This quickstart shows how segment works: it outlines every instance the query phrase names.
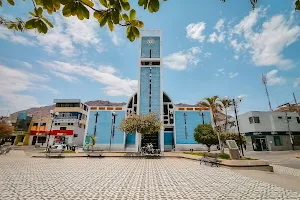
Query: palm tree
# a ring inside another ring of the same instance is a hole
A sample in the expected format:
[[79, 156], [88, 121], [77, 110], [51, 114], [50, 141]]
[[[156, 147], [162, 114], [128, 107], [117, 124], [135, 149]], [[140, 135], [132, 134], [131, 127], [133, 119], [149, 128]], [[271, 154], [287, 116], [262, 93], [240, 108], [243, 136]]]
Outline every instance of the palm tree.
[[228, 108], [232, 106], [233, 105], [233, 101], [230, 99], [222, 98], [224, 99], [219, 99], [219, 102], [220, 100], [222, 106], [222, 110], [226, 111], [225, 112], [225, 121], [224, 132], [227, 132], [228, 121], [228, 117], [227, 112], [228, 114]]
[[218, 102], [219, 98], [216, 94], [215, 96], [211, 97], [204, 98], [203, 101], [198, 102], [198, 105], [206, 107], [209, 107], [212, 113], [213, 123], [214, 123], [216, 132], [217, 132], [219, 144], [219, 148], [221, 148], [221, 143], [220, 136], [217, 125], [217, 113], [219, 113], [222, 109], [222, 105]]

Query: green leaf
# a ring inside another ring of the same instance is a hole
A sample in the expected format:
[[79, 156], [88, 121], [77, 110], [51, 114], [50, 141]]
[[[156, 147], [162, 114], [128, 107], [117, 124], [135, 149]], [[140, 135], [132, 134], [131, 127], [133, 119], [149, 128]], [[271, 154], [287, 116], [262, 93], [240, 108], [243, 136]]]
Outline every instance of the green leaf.
[[45, 23], [41, 20], [39, 20], [39, 26], [37, 27], [39, 32], [42, 33], [46, 34], [48, 30], [48, 29]]
[[142, 21], [138, 21], [138, 19], [135, 25], [136, 27], [143, 28], [144, 27], [144, 23]]
[[25, 23], [25, 28], [28, 29], [33, 29], [34, 28], [34, 24], [36, 19], [31, 19]]
[[37, 16], [42, 16], [43, 10], [40, 6], [39, 8], [35, 9], [36, 11]]
[[134, 20], [136, 16], [136, 12], [133, 8], [130, 12], [130, 13], [129, 17], [130, 21]]
[[31, 16], [36, 17], [36, 14], [32, 12], [29, 12]]
[[106, 24], [108, 17], [108, 13], [105, 13], [103, 17], [100, 21], [100, 27], [102, 27]]
[[300, 1], [298, 0], [295, 2], [295, 6], [297, 6], [295, 8], [296, 10], [300, 10]]
[[129, 21], [129, 18], [127, 14], [123, 14], [122, 16], [125, 21]]
[[128, 0], [121, 0], [121, 4], [122, 8], [126, 11], [130, 10], [130, 4], [126, 1]]
[[115, 31], [114, 30], [114, 26], [110, 18], [108, 18], [107, 21], [108, 26], [111, 32]]
[[2, 5], [2, 0], [0, 0], [0, 7], [2, 7], [3, 3]]
[[92, 1], [88, 0], [81, 0], [83, 3], [91, 7], [94, 7], [94, 3]]
[[14, 6], [15, 4], [13, 0], [7, 0], [7, 1], [10, 5]]
[[107, 2], [107, 0], [99, 0], [102, 5], [107, 8], [108, 7]]
[[116, 9], [120, 12], [122, 9], [119, 1], [115, 1], [115, 3], [114, 4]]
[[159, 0], [150, 0], [149, 4], [148, 5], [148, 9], [150, 13], [157, 12], [159, 9]]
[[138, 3], [139, 6], [143, 6], [145, 3], [148, 4], [148, 0], [139, 0]]
[[79, 6], [83, 14], [84, 18], [89, 19], [90, 14], [87, 8], [82, 4], [79, 5]]
[[132, 31], [136, 37], [140, 37], [140, 33], [138, 29], [139, 28], [133, 27], [132, 26]]
[[72, 11], [71, 13], [73, 5], [73, 4], [70, 3], [70, 4], [65, 5], [63, 9], [62, 8], [62, 12], [63, 16], [68, 17], [72, 15]]
[[48, 24], [48, 27], [49, 25], [52, 29], [54, 27], [52, 23], [45, 18], [43, 17], [42, 16], [42, 20]]
[[15, 24], [10, 24], [6, 27], [9, 29], [13, 29], [15, 26]]
[[119, 14], [120, 14], [119, 11], [116, 10], [112, 12], [112, 19], [114, 24], [119, 24], [119, 19], [120, 21]]

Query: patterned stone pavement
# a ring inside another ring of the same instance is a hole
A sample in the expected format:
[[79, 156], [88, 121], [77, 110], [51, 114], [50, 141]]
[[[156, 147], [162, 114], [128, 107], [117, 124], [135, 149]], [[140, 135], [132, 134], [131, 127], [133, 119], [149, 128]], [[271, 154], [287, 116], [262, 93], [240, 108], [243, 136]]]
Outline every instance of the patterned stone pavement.
[[288, 167], [277, 165], [272, 165], [273, 167], [274, 172], [280, 174], [285, 174], [295, 176], [300, 177], [300, 169], [296, 169]]
[[197, 199], [288, 199], [300, 199], [300, 194], [260, 181], [249, 178], [238, 174], [228, 169], [199, 165], [199, 162], [190, 160], [173, 158], [157, 159], [102, 158], [100, 159], [74, 158], [62, 159], [48, 159], [9, 157], [0, 157], [0, 191], [1, 199], [6, 200], [37, 200], [41, 199], [50, 200], [61, 200], [66, 199], [79, 200], [83, 200], [87, 199], [92, 200], [101, 199], [105, 200], [146, 199], [158, 200], [163, 199], [177, 200], [182, 199], [188, 200]]

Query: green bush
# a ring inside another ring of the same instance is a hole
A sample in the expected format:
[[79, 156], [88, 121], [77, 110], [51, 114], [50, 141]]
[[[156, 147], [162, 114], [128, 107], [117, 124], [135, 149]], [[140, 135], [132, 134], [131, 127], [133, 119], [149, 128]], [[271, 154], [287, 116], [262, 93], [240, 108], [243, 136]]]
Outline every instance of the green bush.
[[230, 159], [230, 155], [226, 153], [220, 153], [218, 157], [221, 159]]

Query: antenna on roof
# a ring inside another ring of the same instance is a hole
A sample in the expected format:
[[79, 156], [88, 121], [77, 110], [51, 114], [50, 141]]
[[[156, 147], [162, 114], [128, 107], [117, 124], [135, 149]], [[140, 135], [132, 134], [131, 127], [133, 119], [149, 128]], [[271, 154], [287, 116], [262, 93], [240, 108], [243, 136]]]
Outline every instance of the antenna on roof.
[[266, 76], [262, 73], [262, 81], [265, 87], [266, 93], [268, 100], [270, 111], [273, 111], [273, 109], [272, 109], [270, 100], [268, 91], [267, 86], [267, 80]]

